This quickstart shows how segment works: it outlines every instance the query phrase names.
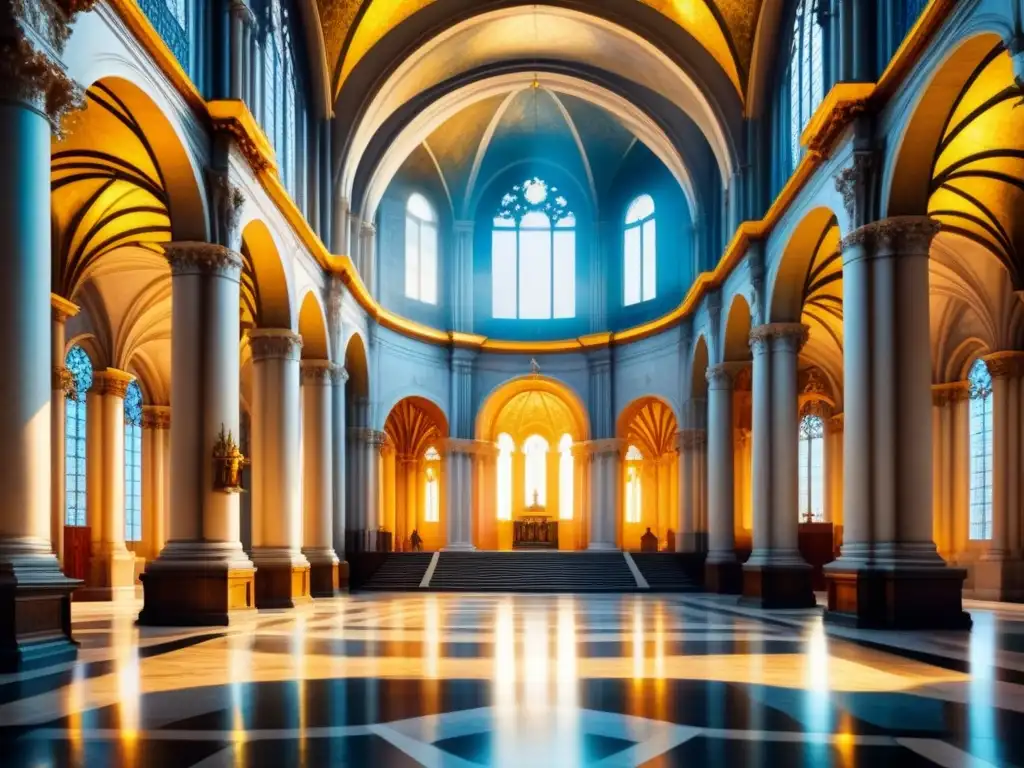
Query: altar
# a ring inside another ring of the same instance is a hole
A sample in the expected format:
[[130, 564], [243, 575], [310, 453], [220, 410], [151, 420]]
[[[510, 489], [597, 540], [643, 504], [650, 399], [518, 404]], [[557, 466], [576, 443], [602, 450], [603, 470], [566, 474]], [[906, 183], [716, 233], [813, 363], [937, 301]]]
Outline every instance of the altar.
[[542, 515], [531, 515], [516, 519], [513, 523], [513, 548], [520, 549], [558, 549], [558, 522]]

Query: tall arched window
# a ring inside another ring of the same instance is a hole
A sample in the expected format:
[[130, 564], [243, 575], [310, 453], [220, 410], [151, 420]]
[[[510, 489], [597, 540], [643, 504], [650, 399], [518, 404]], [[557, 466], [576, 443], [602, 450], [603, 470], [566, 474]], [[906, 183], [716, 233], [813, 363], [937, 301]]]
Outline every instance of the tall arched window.
[[824, 422], [816, 415], [806, 415], [799, 424], [799, 521], [804, 522], [824, 522]]
[[406, 211], [405, 275], [405, 294], [408, 298], [431, 304], [437, 304], [437, 218], [431, 205], [422, 194], [414, 193], [408, 199]]
[[969, 420], [970, 481], [969, 532], [970, 538], [976, 540], [988, 540], [992, 535], [993, 444], [992, 439], [992, 379], [987, 365], [980, 359], [973, 364], [968, 376], [970, 405]]
[[525, 440], [523, 450], [525, 457], [525, 497], [527, 505], [533, 505], [546, 506], [546, 468], [549, 445], [545, 439], [538, 435], [532, 435]]
[[439, 477], [440, 453], [431, 445], [424, 454], [425, 468], [425, 497], [426, 501], [424, 519], [427, 523], [435, 523], [439, 521]]
[[643, 456], [639, 449], [634, 445], [629, 445], [626, 455], [626, 487], [625, 491], [626, 509], [626, 523], [640, 523], [642, 514], [642, 482], [641, 475]]
[[65, 475], [66, 499], [65, 524], [69, 526], [85, 526], [87, 521], [86, 458], [87, 439], [86, 396], [93, 379], [93, 367], [90, 359], [82, 347], [75, 345], [67, 353], [65, 363], [73, 378], [73, 391], [68, 393], [66, 405], [65, 444]]
[[564, 434], [560, 440], [559, 445], [559, 519], [568, 520], [573, 519], [573, 506], [574, 498], [573, 494], [574, 472], [572, 449], [573, 441], [569, 434]]
[[492, 316], [499, 319], [559, 319], [575, 317], [575, 217], [557, 187], [549, 187], [542, 179], [534, 178], [513, 187], [504, 197], [493, 223], [492, 242]]
[[635, 199], [628, 208], [625, 219], [624, 244], [624, 304], [628, 306], [656, 298], [656, 229], [654, 200], [646, 194]]
[[822, 30], [816, 12], [817, 0], [798, 0], [795, 14], [789, 66], [791, 160], [794, 166], [798, 163], [801, 154], [800, 137], [809, 120], [824, 97]]
[[512, 456], [515, 450], [515, 444], [510, 435], [503, 433], [498, 436], [497, 444], [499, 452], [497, 462], [497, 519], [502, 520], [512, 520], [512, 493], [513, 479]]
[[142, 537], [142, 398], [141, 389], [136, 381], [132, 381], [128, 387], [124, 402], [125, 420], [124, 450], [125, 472], [125, 541], [140, 541]]
[[264, 31], [263, 42], [263, 127], [265, 133], [274, 147], [281, 180], [294, 198], [297, 190], [297, 165], [296, 161], [298, 80], [288, 11], [282, 7], [281, 0], [267, 0], [263, 27]]

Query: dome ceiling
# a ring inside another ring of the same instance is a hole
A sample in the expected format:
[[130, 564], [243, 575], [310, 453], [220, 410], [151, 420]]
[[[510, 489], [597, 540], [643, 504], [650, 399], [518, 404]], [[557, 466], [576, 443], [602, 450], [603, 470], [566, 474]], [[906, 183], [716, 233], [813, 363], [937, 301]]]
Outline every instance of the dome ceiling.
[[[576, 5], [591, 5], [595, 12], [629, 15], [628, 5], [642, 5], [653, 9], [693, 37], [719, 64], [739, 93], [743, 93], [754, 45], [754, 32], [763, 0], [617, 0], [614, 4], [596, 0]], [[418, 12], [447, 0], [317, 0], [326, 58], [333, 92], [336, 96], [355, 67], [386, 35]], [[476, 2], [481, 11], [508, 3]]]
[[539, 85], [488, 98], [463, 109], [434, 131], [406, 161], [400, 173], [404, 179], [439, 175], [455, 218], [471, 218], [477, 201], [493, 178], [524, 158], [556, 165], [577, 180], [590, 201], [597, 200], [608, 190], [623, 160], [638, 139], [613, 115], [575, 96], [554, 91]]

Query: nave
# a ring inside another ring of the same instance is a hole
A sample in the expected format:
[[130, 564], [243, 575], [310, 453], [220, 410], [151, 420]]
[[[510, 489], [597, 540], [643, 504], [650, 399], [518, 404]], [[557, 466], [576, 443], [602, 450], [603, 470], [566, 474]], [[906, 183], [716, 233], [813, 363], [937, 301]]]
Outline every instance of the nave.
[[74, 633], [83, 645], [77, 661], [47, 670], [0, 676], [0, 745], [7, 765], [284, 766], [551, 766], [798, 765], [829, 766], [998, 766], [1024, 763], [1024, 742], [1014, 736], [1024, 724], [1024, 611], [1001, 604], [968, 603], [975, 625], [971, 635], [887, 633], [825, 628], [818, 613], [803, 611], [769, 614], [722, 597], [403, 595], [334, 597], [303, 611], [263, 613], [251, 623], [221, 629], [163, 630], [136, 626], [137, 604], [74, 604]]

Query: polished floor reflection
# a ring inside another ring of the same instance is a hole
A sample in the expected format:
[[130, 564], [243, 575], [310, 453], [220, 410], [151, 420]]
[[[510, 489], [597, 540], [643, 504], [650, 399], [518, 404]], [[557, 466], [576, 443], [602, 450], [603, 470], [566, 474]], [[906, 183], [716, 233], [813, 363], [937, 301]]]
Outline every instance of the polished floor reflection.
[[996, 606], [971, 606], [976, 629], [972, 634], [827, 632], [817, 611], [764, 614], [715, 597], [425, 595], [357, 596], [322, 602], [302, 613], [262, 614], [248, 626], [187, 631], [140, 629], [133, 624], [139, 605], [75, 605], [75, 631], [83, 646], [77, 663], [0, 679], [0, 765], [9, 766], [89, 765], [190, 766], [520, 766], [541, 767], [664, 765], [950, 766], [1024, 765], [1024, 613]]

